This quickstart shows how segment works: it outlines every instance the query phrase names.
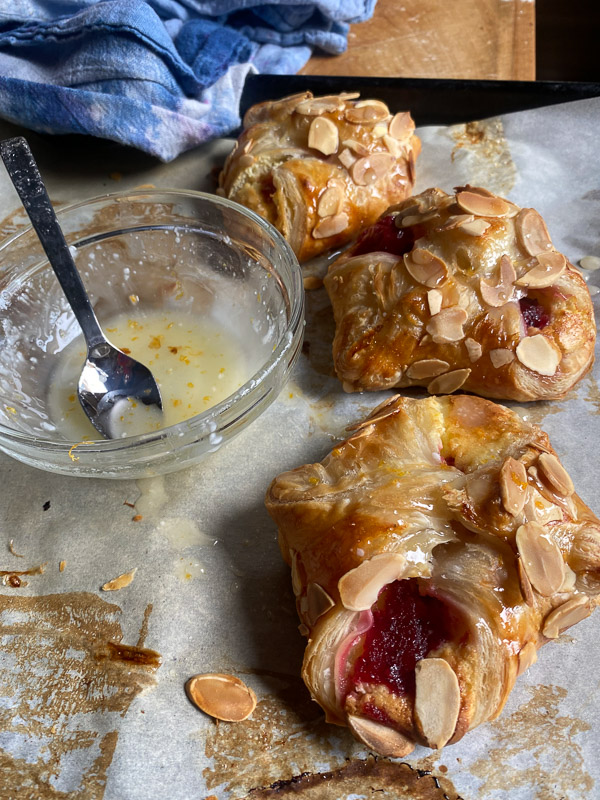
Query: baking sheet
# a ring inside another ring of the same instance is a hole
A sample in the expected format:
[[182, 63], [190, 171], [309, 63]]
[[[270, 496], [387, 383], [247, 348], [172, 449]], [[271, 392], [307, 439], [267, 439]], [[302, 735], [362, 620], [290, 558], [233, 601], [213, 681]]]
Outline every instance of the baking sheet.
[[[302, 774], [342, 770], [330, 781], [331, 797], [370, 796], [369, 786], [382, 789], [381, 797], [457, 797], [472, 800], [579, 800], [600, 795], [600, 757], [595, 743], [600, 725], [597, 613], [539, 652], [539, 660], [518, 682], [499, 720], [481, 726], [438, 754], [419, 747], [404, 761], [420, 772], [373, 773], [364, 748], [343, 729], [327, 725], [298, 678], [305, 640], [299, 635], [289, 572], [280, 557], [275, 529], [262, 504], [266, 487], [278, 472], [324, 456], [349, 423], [366, 415], [387, 393], [345, 395], [332, 373], [330, 346], [333, 325], [323, 289], [307, 293], [306, 349], [290, 382], [274, 405], [246, 431], [200, 466], [172, 475], [135, 482], [70, 479], [34, 470], [0, 454], [1, 515], [0, 528], [0, 570], [23, 570], [46, 563], [44, 574], [21, 576], [22, 587], [0, 586], [0, 798], [93, 798], [143, 800], [155, 796], [241, 798], [253, 789]], [[600, 100], [587, 100], [468, 125], [420, 129], [424, 150], [419, 162], [418, 191], [435, 184], [447, 190], [470, 180], [543, 213], [555, 243], [575, 264], [583, 255], [600, 255], [600, 165], [597, 155]], [[77, 148], [72, 142], [29, 136], [54, 199], [60, 203], [141, 184], [204, 189], [211, 187], [211, 171], [230, 147], [221, 141], [164, 166], [107, 145]], [[544, 427], [585, 502], [598, 514], [596, 451], [600, 430], [598, 365], [564, 401], [512, 406]], [[231, 672], [249, 683], [260, 698], [252, 719], [237, 725], [213, 723], [187, 701], [183, 684], [193, 674], [206, 671]], [[5, 231], [23, 222], [7, 178], [0, 174], [0, 209]], [[116, 593], [99, 589], [108, 580], [137, 567], [133, 583]], [[305, 777], [307, 796], [326, 797], [322, 781], [314, 791]], [[139, 649], [118, 652], [109, 643], [121, 642]], [[14, 134], [14, 126], [1, 125], [0, 136]], [[132, 653], [146, 659], [146, 666], [127, 659]], [[600, 273], [590, 273], [590, 285], [600, 285]], [[308, 273], [322, 273], [322, 263], [308, 266]], [[158, 669], [151, 650], [162, 654]]]

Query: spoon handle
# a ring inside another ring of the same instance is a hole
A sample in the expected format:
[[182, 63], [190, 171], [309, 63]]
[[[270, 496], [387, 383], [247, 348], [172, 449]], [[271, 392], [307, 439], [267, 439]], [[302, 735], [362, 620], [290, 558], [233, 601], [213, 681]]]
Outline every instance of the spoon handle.
[[33, 155], [24, 137], [14, 137], [0, 142], [0, 156], [43, 247], [49, 261], [80, 326], [90, 351], [107, 340], [100, 327], [49, 198]]

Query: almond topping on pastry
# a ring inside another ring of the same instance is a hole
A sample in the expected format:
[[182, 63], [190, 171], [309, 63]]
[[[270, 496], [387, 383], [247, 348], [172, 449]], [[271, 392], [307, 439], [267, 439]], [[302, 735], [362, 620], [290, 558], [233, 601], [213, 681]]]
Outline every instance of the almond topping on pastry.
[[446, 282], [448, 275], [448, 267], [443, 260], [429, 251], [422, 248], [417, 248], [408, 253], [406, 253], [403, 258], [406, 269], [414, 280], [431, 288], [439, 286]]
[[403, 149], [402, 144], [396, 139], [388, 134], [383, 134], [383, 141], [388, 151], [396, 158], [402, 155]]
[[414, 749], [414, 743], [399, 732], [381, 723], [353, 715], [348, 715], [347, 720], [348, 726], [356, 738], [368, 748], [385, 757], [403, 757], [411, 753]]
[[440, 226], [440, 230], [450, 230], [464, 225], [467, 223], [471, 223], [475, 221], [475, 216], [468, 214], [460, 214], [456, 215], [450, 215], [444, 223]]
[[520, 651], [518, 657], [518, 677], [537, 661], [537, 649], [534, 642], [528, 642]]
[[463, 326], [466, 322], [468, 318], [467, 312], [462, 308], [458, 306], [451, 307], [442, 309], [439, 313], [431, 318], [426, 326], [426, 331], [431, 335], [434, 342], [439, 343], [443, 343], [457, 341], [461, 340], [464, 336]]
[[336, 126], [330, 119], [318, 117], [311, 122], [308, 135], [308, 146], [318, 150], [327, 156], [337, 152], [339, 144], [339, 134]]
[[468, 221], [459, 225], [460, 230], [472, 236], [476, 236], [477, 237], [482, 235], [489, 229], [491, 224], [480, 218], [473, 221]]
[[430, 313], [432, 316], [440, 312], [442, 307], [443, 296], [442, 292], [436, 289], [432, 289], [427, 292], [427, 297], [429, 309]]
[[509, 456], [504, 462], [500, 471], [499, 480], [500, 485], [502, 502], [505, 510], [515, 518], [522, 511], [526, 500], [528, 483], [526, 470], [523, 463]]
[[512, 297], [514, 292], [513, 283], [516, 278], [516, 272], [511, 260], [507, 255], [503, 255], [500, 260], [500, 276], [497, 284], [491, 284], [482, 278], [480, 280], [480, 291], [483, 301], [493, 307], [500, 307], [506, 304]]
[[339, 96], [323, 96], [325, 97], [313, 98], [305, 100], [296, 105], [294, 110], [299, 113], [310, 116], [318, 116], [327, 112], [334, 112], [344, 107], [344, 100]]
[[370, 154], [369, 148], [360, 142], [353, 139], [344, 139], [341, 143], [343, 146], [348, 148], [361, 157], [366, 157]]
[[406, 373], [408, 377], [417, 380], [421, 380], [426, 378], [435, 377], [443, 373], [448, 371], [450, 365], [448, 362], [438, 359], [424, 359], [412, 363], [407, 369]]
[[530, 208], [528, 209], [522, 209], [518, 214], [515, 220], [515, 227], [518, 239], [521, 246], [530, 256], [537, 256], [552, 249], [552, 244], [548, 230], [544, 221], [538, 212]]
[[338, 157], [343, 166], [348, 170], [356, 163], [357, 159], [349, 149], [345, 149], [339, 153]]
[[540, 253], [537, 257], [538, 264], [531, 269], [516, 281], [516, 285], [537, 288], [545, 288], [553, 285], [557, 280], [566, 270], [566, 259], [564, 255], [558, 252], [548, 252]]
[[520, 586], [522, 595], [525, 602], [529, 607], [533, 607], [535, 602], [532, 586], [530, 581], [524, 568], [522, 559], [519, 557], [517, 561], [517, 568]]
[[469, 337], [467, 337], [464, 341], [470, 361], [473, 362], [477, 361], [482, 355], [482, 346], [480, 343]]
[[555, 455], [547, 453], [541, 453], [538, 462], [538, 469], [542, 477], [551, 487], [555, 491], [560, 495], [564, 497], [568, 497], [574, 493], [574, 484], [568, 473]]
[[544, 636], [551, 639], [557, 638], [563, 631], [591, 615], [591, 600], [583, 593], [572, 598], [565, 603], [554, 609], [546, 618], [544, 622], [543, 633]]
[[250, 716], [256, 707], [257, 699], [255, 693], [239, 679], [231, 675], [223, 674], [200, 674], [189, 679], [185, 687], [189, 698], [197, 707], [205, 713], [217, 719], [228, 722], [236, 722], [245, 720]]
[[350, 122], [356, 124], [372, 124], [380, 122], [389, 116], [389, 112], [387, 108], [383, 103], [375, 105], [375, 101], [373, 102], [363, 101], [363, 103], [359, 103], [345, 111], [345, 118]]
[[489, 351], [490, 359], [494, 368], [498, 369], [514, 361], [515, 357], [513, 351], [505, 348], [496, 348]]
[[530, 522], [519, 527], [516, 533], [516, 543], [519, 554], [522, 559], [523, 567], [532, 585], [542, 596], [548, 597], [559, 591], [564, 579], [565, 567], [562, 554], [557, 544], [547, 536], [544, 527], [534, 522]]
[[359, 185], [368, 185], [378, 180], [386, 175], [392, 167], [395, 162], [394, 157], [389, 153], [385, 153], [381, 152], [372, 154], [367, 157], [358, 159], [352, 167], [351, 172], [354, 182]]
[[380, 590], [385, 585], [401, 578], [405, 567], [405, 557], [398, 553], [381, 553], [367, 560], [341, 577], [338, 583], [341, 602], [346, 609], [353, 611], [359, 611], [368, 610], [376, 600]]
[[453, 735], [459, 715], [461, 698], [458, 678], [450, 665], [444, 659], [434, 658], [424, 658], [417, 663], [415, 669], [416, 688], [415, 701], [415, 718], [420, 731], [431, 748], [441, 749]]
[[460, 388], [465, 382], [471, 373], [471, 369], [458, 369], [439, 376], [429, 383], [426, 390], [431, 394], [450, 394]]
[[307, 589], [307, 615], [310, 625], [313, 626], [319, 618], [335, 605], [334, 601], [320, 585], [316, 583], [309, 583]]
[[348, 226], [349, 218], [345, 212], [342, 212], [333, 216], [326, 217], [319, 222], [315, 226], [312, 232], [312, 236], [317, 239], [324, 238], [336, 235], [344, 230]]
[[317, 213], [319, 217], [326, 217], [335, 215], [340, 211], [343, 201], [343, 192], [338, 186], [331, 186], [324, 191], [319, 198], [317, 206]]
[[415, 130], [415, 125], [409, 112], [400, 112], [395, 114], [390, 123], [389, 128], [389, 133], [395, 140], [403, 140], [409, 138]]
[[558, 349], [549, 342], [547, 338], [540, 334], [532, 336], [529, 336], [521, 340], [515, 351], [518, 359], [525, 367], [545, 376], [553, 376], [563, 356]]
[[503, 199], [493, 195], [485, 195], [468, 190], [458, 192], [456, 196], [456, 200], [459, 206], [469, 214], [473, 214], [479, 217], [502, 217], [508, 214], [509, 210], [509, 206]]

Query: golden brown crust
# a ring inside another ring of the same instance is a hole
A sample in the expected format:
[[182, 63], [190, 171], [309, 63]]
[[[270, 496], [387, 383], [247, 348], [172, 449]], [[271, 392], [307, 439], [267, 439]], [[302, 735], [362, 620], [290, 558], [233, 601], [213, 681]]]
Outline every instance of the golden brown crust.
[[389, 205], [400, 201], [411, 193], [414, 182], [414, 164], [420, 150], [420, 141], [414, 134], [414, 124], [408, 113], [392, 115], [381, 101], [357, 100], [358, 94], [338, 95], [315, 99], [309, 91], [279, 101], [262, 103], [250, 109], [244, 117], [244, 129], [219, 178], [219, 192], [253, 210], [275, 225], [288, 241], [301, 261], [351, 241], [360, 230], [374, 222]]
[[[308, 464], [276, 477], [267, 493], [266, 506], [278, 526], [282, 553], [291, 566], [298, 610], [308, 641], [302, 675], [313, 696], [325, 708], [327, 719], [340, 725], [357, 718], [376, 720], [407, 737], [436, 747], [460, 739], [465, 732], [499, 714], [519, 673], [535, 660], [535, 651], [565, 626], [586, 616], [600, 591], [600, 522], [574, 493], [571, 481], [553, 452], [546, 434], [508, 409], [474, 396], [452, 395], [418, 400], [395, 396], [381, 405], [320, 463]], [[384, 682], [355, 683], [353, 672], [382, 599], [384, 586], [417, 585], [419, 595], [444, 604], [449, 621], [447, 634], [415, 663], [416, 689], [397, 690]], [[426, 683], [436, 677], [436, 691]]]
[[407, 231], [407, 255], [375, 252], [358, 255], [355, 245], [331, 265], [325, 283], [332, 302], [337, 327], [333, 347], [336, 372], [348, 391], [369, 390], [417, 385], [426, 386], [432, 394], [448, 393], [460, 389], [493, 398], [523, 401], [561, 398], [592, 366], [596, 331], [592, 304], [584, 279], [561, 254], [554, 250], [541, 216], [531, 209], [522, 209], [481, 189], [461, 186], [453, 196], [433, 188], [388, 210], [398, 229]]

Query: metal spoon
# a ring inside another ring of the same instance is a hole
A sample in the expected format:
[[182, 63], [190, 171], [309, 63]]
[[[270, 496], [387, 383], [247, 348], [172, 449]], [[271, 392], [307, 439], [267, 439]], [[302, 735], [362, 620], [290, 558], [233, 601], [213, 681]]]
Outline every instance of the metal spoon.
[[149, 369], [111, 344], [102, 332], [55, 214], [29, 145], [23, 136], [0, 141], [0, 155], [59, 282], [81, 328], [87, 344], [87, 357], [78, 383], [78, 397], [84, 411], [96, 429], [106, 438], [114, 438], [110, 423], [111, 410], [117, 401], [124, 399], [138, 400], [147, 405], [155, 405], [162, 410], [162, 401], [158, 385]]

